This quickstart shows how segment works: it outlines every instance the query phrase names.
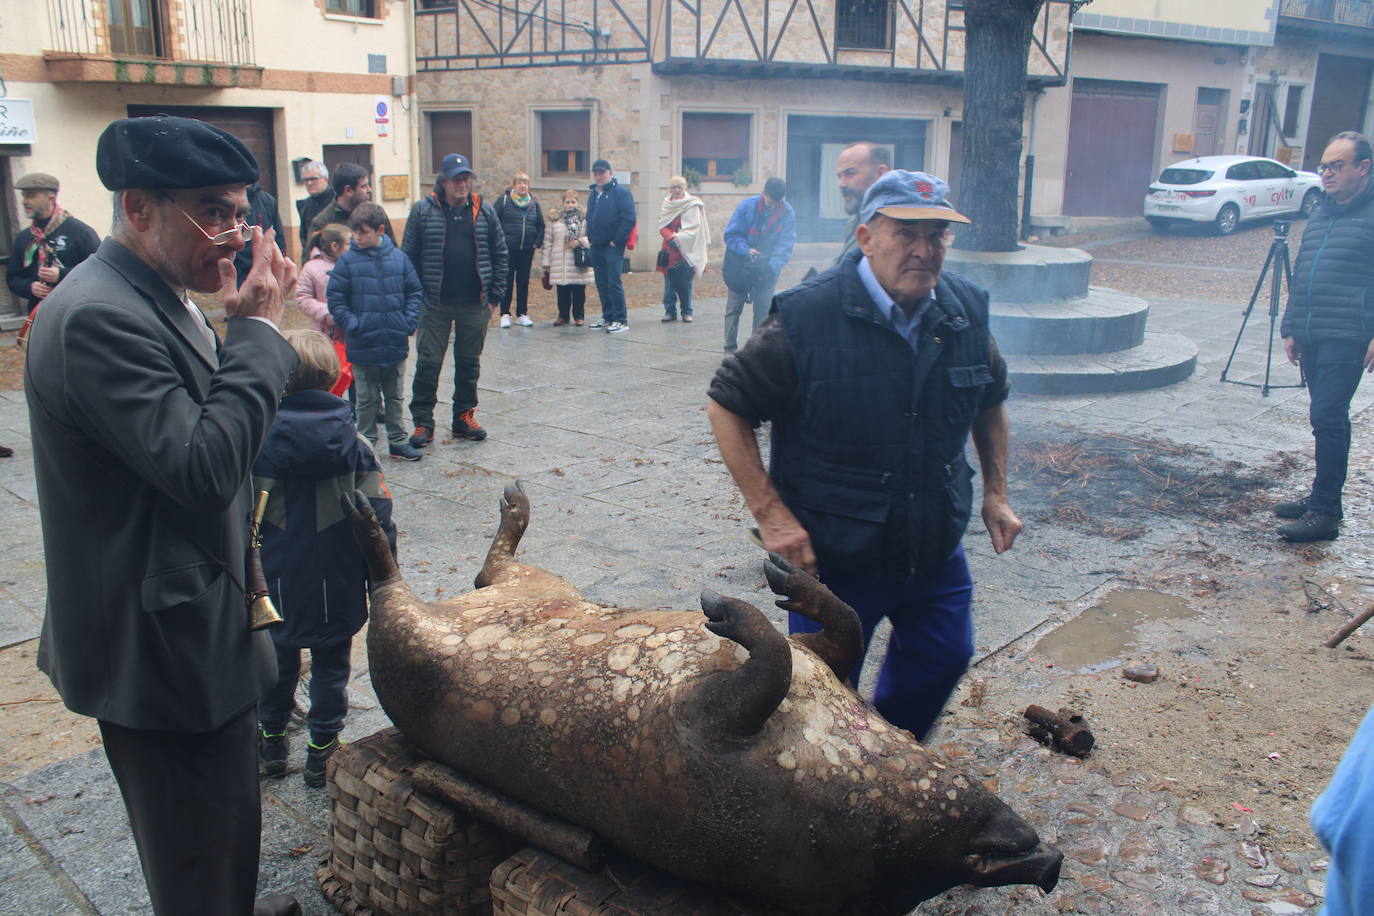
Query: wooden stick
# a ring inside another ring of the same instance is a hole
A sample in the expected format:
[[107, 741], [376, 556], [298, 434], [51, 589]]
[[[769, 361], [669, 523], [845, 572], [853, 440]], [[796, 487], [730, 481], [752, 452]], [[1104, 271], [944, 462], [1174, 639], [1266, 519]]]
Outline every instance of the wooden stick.
[[1374, 618], [1374, 605], [1370, 605], [1366, 610], [1342, 627], [1329, 639], [1323, 644], [1327, 648], [1335, 648], [1357, 629], [1372, 618]]
[[1094, 736], [1084, 723], [1083, 717], [1072, 710], [1061, 708], [1057, 714], [1042, 706], [1030, 705], [1023, 714], [1030, 724], [1028, 732], [1032, 737], [1060, 751], [1074, 756], [1085, 757], [1091, 750], [1095, 742]]
[[465, 778], [450, 768], [428, 759], [417, 764], [411, 770], [412, 783], [419, 789], [449, 801], [501, 829], [535, 846], [552, 853], [586, 871], [597, 872], [604, 866], [606, 856], [603, 844], [594, 834]]

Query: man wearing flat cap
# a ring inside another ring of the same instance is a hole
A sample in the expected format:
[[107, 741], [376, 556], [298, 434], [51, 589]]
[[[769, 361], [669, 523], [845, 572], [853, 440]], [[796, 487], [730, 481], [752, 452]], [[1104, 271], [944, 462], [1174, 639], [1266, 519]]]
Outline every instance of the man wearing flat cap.
[[[297, 359], [276, 327], [298, 272], [266, 232], [245, 226], [246, 189], [258, 176], [257, 163], [238, 139], [199, 120], [163, 116], [115, 121], [100, 136], [95, 157], [99, 178], [115, 195], [113, 234], [47, 298], [35, 318], [27, 352], [26, 383], [47, 570], [48, 598], [37, 661], [71, 711], [98, 718], [105, 750], [125, 801], [154, 911], [159, 914], [298, 913], [295, 899], [282, 895], [255, 902], [261, 817], [257, 775], [255, 703], [277, 674], [269, 635], [250, 630], [244, 583], [252, 500], [250, 470]], [[187, 296], [218, 291], [229, 323], [222, 339]], [[255, 263], [241, 286], [236, 283], [232, 257], [252, 238]]]
[[[971, 579], [961, 542], [971, 511], [971, 470], [963, 454], [971, 431], [983, 474], [982, 516], [997, 554], [1011, 547], [1022, 526], [1006, 497], [1007, 422], [1003, 404], [1008, 392], [1006, 367], [988, 330], [988, 292], [941, 269], [951, 222], [970, 222], [947, 203], [948, 185], [928, 173], [894, 170], [884, 173], [864, 195], [854, 249], [814, 280], [776, 296], [773, 314], [741, 350], [725, 359], [709, 387], [708, 413], [722, 457], [746, 500], [765, 546], [783, 563], [811, 572], [859, 614], [866, 645], [881, 617], [891, 619], [892, 636], [876, 689], [875, 704], [886, 719], [922, 738], [928, 734], [972, 656]], [[770, 467], [764, 469], [753, 429], [764, 421], [772, 421]], [[792, 613], [792, 632], [819, 630], [811, 620]]]
[[14, 185], [22, 194], [22, 207], [33, 223], [18, 234], [7, 264], [7, 283], [12, 293], [26, 301], [26, 312], [30, 313], [75, 267], [96, 251], [101, 239], [93, 229], [58, 205], [59, 180], [50, 174], [33, 172], [24, 175]]

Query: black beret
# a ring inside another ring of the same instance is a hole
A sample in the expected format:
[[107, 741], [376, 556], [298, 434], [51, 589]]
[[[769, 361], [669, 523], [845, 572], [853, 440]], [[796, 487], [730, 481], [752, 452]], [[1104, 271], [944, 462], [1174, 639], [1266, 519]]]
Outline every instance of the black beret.
[[118, 120], [109, 125], [99, 138], [96, 155], [98, 176], [108, 190], [143, 189], [183, 189], [230, 184], [252, 184], [259, 178], [259, 167], [251, 152], [238, 139], [217, 127], [200, 120], [162, 115]]

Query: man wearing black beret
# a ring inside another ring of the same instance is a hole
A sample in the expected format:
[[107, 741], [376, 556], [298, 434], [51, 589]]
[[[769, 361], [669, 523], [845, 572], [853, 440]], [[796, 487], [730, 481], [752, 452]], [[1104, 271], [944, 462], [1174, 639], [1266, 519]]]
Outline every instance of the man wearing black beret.
[[[243, 576], [252, 502], [250, 470], [297, 358], [276, 327], [298, 273], [267, 232], [245, 226], [246, 188], [258, 178], [257, 162], [238, 139], [201, 121], [170, 117], [123, 119], [106, 128], [97, 146], [97, 174], [115, 196], [113, 235], [46, 298], [34, 321], [27, 352], [26, 379], [49, 593], [37, 660], [71, 711], [98, 718], [108, 760], [122, 791], [155, 913], [237, 916], [300, 912], [295, 899], [283, 894], [255, 902], [261, 817], [257, 773], [255, 705], [277, 674], [270, 638], [250, 630]], [[219, 292], [229, 321], [221, 340], [187, 294]], [[236, 283], [232, 257], [252, 238], [254, 262], [242, 285]]]

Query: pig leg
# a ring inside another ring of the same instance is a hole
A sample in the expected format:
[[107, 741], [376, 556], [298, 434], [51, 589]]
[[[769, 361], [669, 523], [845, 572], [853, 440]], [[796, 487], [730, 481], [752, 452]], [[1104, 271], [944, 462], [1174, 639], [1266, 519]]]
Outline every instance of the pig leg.
[[864, 649], [862, 626], [856, 613], [817, 579], [794, 566], [779, 554], [770, 553], [764, 567], [765, 574], [771, 589], [783, 598], [775, 603], [781, 609], [797, 613], [820, 624], [823, 629], [817, 633], [795, 634], [791, 638], [820, 657], [842, 681], [848, 682], [862, 660]]
[[500, 523], [482, 568], [475, 580], [475, 587], [482, 588], [495, 584], [510, 575], [518, 565], [514, 559], [515, 551], [529, 523], [530, 509], [528, 498], [519, 481], [514, 481], [505, 488], [500, 503]]
[[758, 609], [740, 600], [705, 591], [701, 596], [702, 607], [708, 618], [706, 629], [749, 650], [749, 657], [738, 669], [718, 670], [700, 682], [685, 700], [684, 710], [689, 720], [705, 738], [737, 742], [757, 734], [788, 693], [792, 675], [791, 651], [786, 639]]

